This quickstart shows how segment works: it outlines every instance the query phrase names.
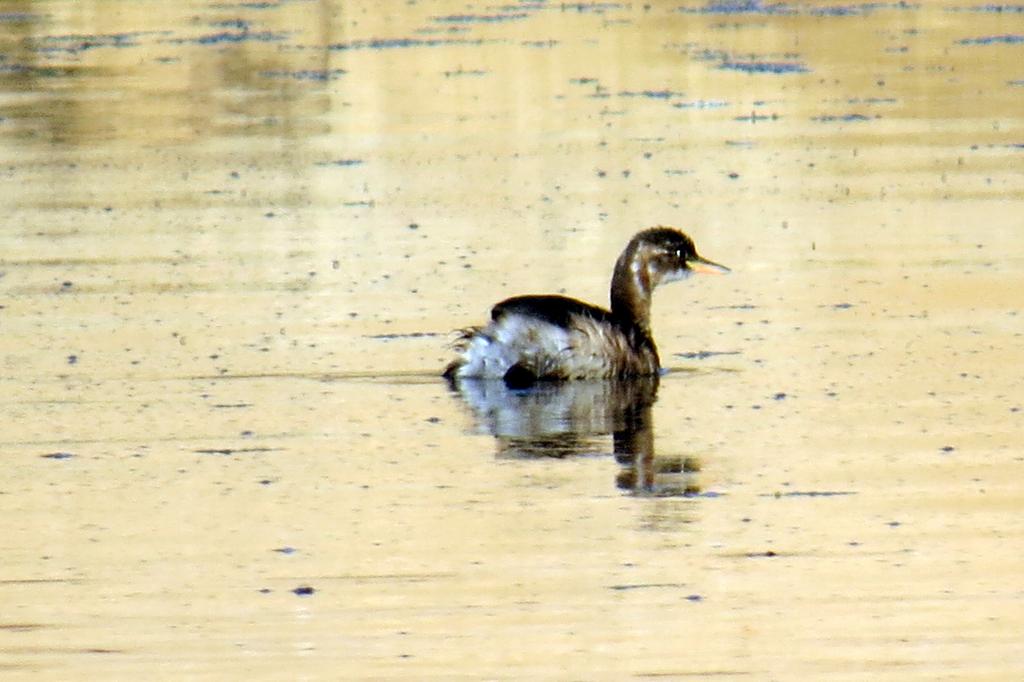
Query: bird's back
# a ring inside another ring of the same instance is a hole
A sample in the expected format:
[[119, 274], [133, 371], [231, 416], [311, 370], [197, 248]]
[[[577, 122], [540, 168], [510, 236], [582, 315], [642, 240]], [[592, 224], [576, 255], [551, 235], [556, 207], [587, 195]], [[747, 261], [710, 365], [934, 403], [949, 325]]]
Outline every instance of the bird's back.
[[657, 373], [659, 365], [653, 342], [639, 329], [618, 320], [608, 310], [571, 298], [555, 295], [528, 295], [507, 299], [494, 306], [489, 325], [467, 331], [462, 340], [462, 357], [450, 366], [446, 374], [451, 377], [503, 378], [527, 381], [535, 379], [596, 379]]

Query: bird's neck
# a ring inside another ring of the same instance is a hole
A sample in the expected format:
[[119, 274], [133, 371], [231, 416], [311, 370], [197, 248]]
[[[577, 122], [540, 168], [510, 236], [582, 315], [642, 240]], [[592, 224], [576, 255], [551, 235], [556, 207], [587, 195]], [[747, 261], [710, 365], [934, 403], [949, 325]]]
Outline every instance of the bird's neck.
[[640, 328], [646, 335], [650, 336], [650, 317], [651, 295], [655, 285], [648, 267], [648, 260], [642, 248], [636, 244], [631, 243], [619, 258], [615, 266], [611, 286], [611, 311], [616, 318], [623, 322]]

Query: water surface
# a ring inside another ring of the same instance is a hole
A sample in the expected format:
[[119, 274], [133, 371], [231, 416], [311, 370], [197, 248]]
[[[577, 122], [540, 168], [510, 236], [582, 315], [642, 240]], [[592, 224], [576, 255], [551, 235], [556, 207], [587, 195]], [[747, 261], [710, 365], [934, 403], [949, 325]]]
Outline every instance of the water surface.
[[[6, 218], [0, 231], [0, 451], [6, 474], [0, 486], [0, 668], [6, 677], [68, 678], [623, 679], [629, 677], [779, 679], [1019, 679], [1024, 671], [1024, 536], [1021, 531], [1024, 413], [1024, 210], [1024, 15], [1018, 6], [983, 3], [467, 3], [202, 2], [157, 4], [110, 1], [5, 2], [0, 15], [0, 201]], [[495, 386], [453, 393], [437, 375], [449, 357], [450, 330], [483, 321], [492, 302], [517, 293], [560, 292], [604, 304], [612, 262], [633, 232], [660, 223], [688, 230], [703, 254], [734, 269], [728, 278], [696, 278], [658, 291], [652, 323], [668, 372], [656, 386], [595, 386], [517, 394]]]

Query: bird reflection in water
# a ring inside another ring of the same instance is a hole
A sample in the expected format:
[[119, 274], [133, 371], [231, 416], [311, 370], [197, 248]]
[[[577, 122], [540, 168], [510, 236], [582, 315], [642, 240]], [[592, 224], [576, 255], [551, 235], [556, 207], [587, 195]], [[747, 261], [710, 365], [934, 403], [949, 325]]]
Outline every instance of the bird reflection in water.
[[479, 428], [496, 438], [499, 458], [561, 458], [599, 455], [606, 452], [602, 437], [612, 434], [614, 456], [620, 467], [615, 481], [619, 488], [639, 494], [659, 496], [696, 496], [702, 492], [696, 476], [700, 469], [697, 458], [685, 456], [659, 457], [655, 455], [652, 410], [657, 394], [659, 377], [655, 375], [620, 380], [555, 382], [538, 382], [525, 389], [510, 388], [501, 380], [463, 379], [452, 386], [474, 413]]

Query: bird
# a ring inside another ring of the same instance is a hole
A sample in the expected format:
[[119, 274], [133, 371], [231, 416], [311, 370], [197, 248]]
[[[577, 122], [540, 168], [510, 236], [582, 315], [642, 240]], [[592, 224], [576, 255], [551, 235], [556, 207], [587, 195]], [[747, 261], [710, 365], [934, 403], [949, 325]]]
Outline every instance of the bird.
[[660, 285], [684, 279], [695, 273], [723, 274], [731, 271], [727, 267], [698, 255], [693, 240], [683, 232], [673, 227], [658, 226], [640, 231], [632, 237], [615, 263], [610, 289], [610, 310], [562, 295], [525, 295], [512, 297], [498, 303], [491, 309], [491, 319], [486, 325], [468, 327], [458, 331], [453, 346], [459, 356], [444, 369], [443, 376], [453, 385], [464, 379], [501, 379], [511, 388], [528, 387], [539, 381], [618, 379], [659, 374], [661, 369], [659, 356], [650, 328], [651, 293]]

